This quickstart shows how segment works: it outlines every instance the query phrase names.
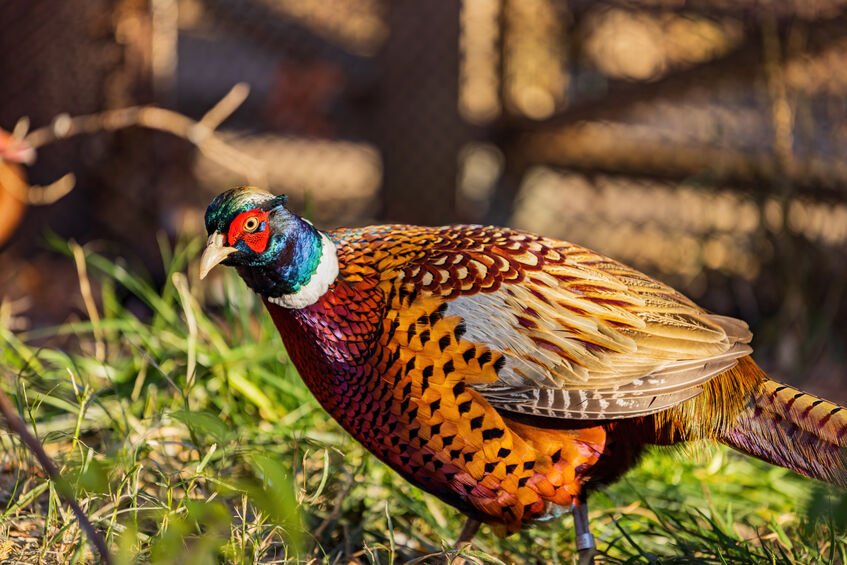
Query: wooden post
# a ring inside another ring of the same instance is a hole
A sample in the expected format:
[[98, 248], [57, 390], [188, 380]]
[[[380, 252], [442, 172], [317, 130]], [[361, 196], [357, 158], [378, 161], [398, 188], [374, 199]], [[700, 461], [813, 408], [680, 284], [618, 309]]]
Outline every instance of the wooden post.
[[467, 128], [458, 115], [459, 67], [460, 0], [440, 0], [436, 2], [421, 2], [417, 0], [398, 0], [390, 4], [390, 34], [381, 54], [381, 77], [374, 124], [376, 139], [382, 154], [384, 170], [382, 193], [383, 220], [438, 225], [456, 221], [456, 187], [459, 151], [467, 136]]

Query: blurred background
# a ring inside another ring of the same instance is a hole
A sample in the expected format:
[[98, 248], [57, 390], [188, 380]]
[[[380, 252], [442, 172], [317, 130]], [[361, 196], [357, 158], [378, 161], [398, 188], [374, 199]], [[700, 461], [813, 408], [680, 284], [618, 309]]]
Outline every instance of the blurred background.
[[[325, 228], [383, 222], [504, 224], [576, 242], [630, 264], [673, 285], [712, 311], [745, 318], [755, 330], [756, 358], [773, 376], [847, 403], [847, 0], [439, 0], [435, 2], [408, 0], [31, 0], [3, 3], [0, 18], [0, 127], [15, 136], [0, 133], [0, 323], [18, 331], [86, 316], [73, 261], [47, 249], [46, 234], [75, 239], [165, 281], [156, 235], [203, 234], [202, 211], [215, 194], [230, 187], [254, 182], [291, 197], [292, 206]], [[168, 111], [143, 113], [148, 105]]]

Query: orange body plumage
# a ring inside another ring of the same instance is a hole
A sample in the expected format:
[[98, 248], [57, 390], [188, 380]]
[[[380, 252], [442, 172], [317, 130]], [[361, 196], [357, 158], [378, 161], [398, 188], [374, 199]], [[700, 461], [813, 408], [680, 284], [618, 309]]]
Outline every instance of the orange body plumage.
[[[530, 521], [547, 518], [581, 505], [586, 489], [615, 480], [635, 463], [644, 447], [703, 439], [717, 440], [751, 455], [842, 486], [847, 482], [844, 453], [847, 410], [769, 380], [750, 358], [750, 332], [744, 322], [707, 312], [676, 291], [627, 266], [573, 244], [510, 229], [474, 226], [432, 228], [398, 225], [319, 233], [310, 226], [291, 223], [293, 215], [252, 188], [222, 194], [206, 212], [210, 241], [203, 272], [228, 256], [251, 287], [261, 293], [301, 376], [327, 411], [368, 449], [410, 481], [472, 516], [511, 533]], [[245, 258], [217, 243], [236, 215], [249, 218], [253, 206], [273, 223], [275, 209], [287, 214], [276, 230], [299, 230], [298, 241], [311, 241], [313, 272], [299, 288], [284, 279], [298, 249], [283, 238], [264, 263], [244, 249]], [[333, 273], [317, 293], [310, 290], [323, 271]], [[279, 276], [289, 293], [279, 293]]]
[[[633, 465], [644, 446], [715, 438], [747, 452], [811, 476], [844, 482], [840, 451], [846, 416], [836, 406], [769, 381], [747, 355], [750, 334], [740, 322], [708, 314], [669, 288], [625, 266], [572, 245], [514, 231], [472, 227], [434, 229], [392, 226], [330, 233], [340, 250], [341, 278], [315, 305], [297, 311], [267, 303], [296, 365], [325, 408], [365, 446], [407, 478], [477, 518], [515, 531], [526, 521], [544, 518], [572, 505], [585, 485], [609, 483]], [[523, 368], [522, 380], [558, 377], [567, 369], [572, 380], [568, 388], [535, 387], [554, 398], [546, 404], [502, 386], [503, 374], [512, 365]], [[508, 332], [505, 348], [467, 328], [471, 315], [451, 315], [450, 301], [486, 293], [493, 298], [472, 303], [472, 307], [496, 307], [480, 313], [497, 332]], [[614, 330], [632, 338], [635, 347], [614, 342], [592, 327], [587, 330], [543, 312], [542, 306], [574, 317], [604, 316]], [[321, 365], [321, 358], [345, 367], [348, 393], [326, 377], [333, 368]], [[805, 440], [789, 447], [801, 457], [781, 454], [777, 446], [790, 440], [794, 424]], [[603, 381], [589, 373], [581, 388], [575, 372], [606, 369]], [[352, 360], [346, 353], [352, 343], [362, 348]], [[522, 351], [518, 335], [536, 346]], [[328, 356], [319, 343], [337, 343]], [[574, 343], [584, 350], [572, 355], [567, 347]], [[499, 329], [497, 317], [508, 319], [508, 326]], [[620, 371], [627, 364], [643, 374]], [[363, 378], [364, 392], [355, 388]]]

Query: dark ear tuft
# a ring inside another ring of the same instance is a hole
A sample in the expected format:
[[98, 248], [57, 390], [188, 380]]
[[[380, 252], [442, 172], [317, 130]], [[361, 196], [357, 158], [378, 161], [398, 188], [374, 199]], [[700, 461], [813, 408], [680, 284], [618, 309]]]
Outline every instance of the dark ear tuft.
[[267, 205], [267, 209], [272, 209], [280, 206], [284, 207], [287, 203], [287, 195], [281, 195], [272, 199]]

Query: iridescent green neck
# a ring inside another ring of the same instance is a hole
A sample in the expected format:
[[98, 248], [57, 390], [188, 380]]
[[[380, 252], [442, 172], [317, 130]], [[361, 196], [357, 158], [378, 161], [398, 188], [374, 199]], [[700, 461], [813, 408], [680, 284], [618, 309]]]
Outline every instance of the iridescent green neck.
[[304, 220], [286, 210], [282, 210], [270, 217], [275, 231], [264, 254], [268, 259], [267, 264], [260, 266], [238, 267], [239, 273], [249, 286], [278, 305], [289, 308], [300, 308], [313, 304], [322, 296], [338, 276], [338, 264], [335, 246], [330, 239]]

